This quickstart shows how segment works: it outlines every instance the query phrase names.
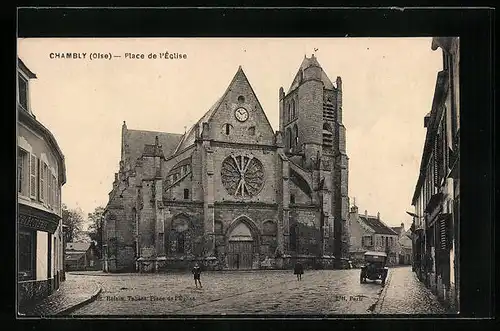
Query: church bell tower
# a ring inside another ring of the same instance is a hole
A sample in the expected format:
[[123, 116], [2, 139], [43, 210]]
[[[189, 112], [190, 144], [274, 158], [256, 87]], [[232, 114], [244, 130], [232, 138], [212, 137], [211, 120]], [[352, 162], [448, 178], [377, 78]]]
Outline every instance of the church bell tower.
[[[334, 85], [322, 68], [314, 54], [309, 58], [305, 56], [295, 77], [287, 93], [280, 87], [280, 131], [284, 133], [285, 153], [290, 160], [302, 168], [312, 172], [318, 187], [318, 194], [327, 194], [329, 197], [322, 196], [321, 201], [329, 201], [324, 205], [326, 215], [330, 215], [333, 224], [328, 225], [330, 248], [335, 257], [348, 257], [349, 240], [346, 229], [349, 209], [348, 192], [348, 157], [346, 153], [346, 131], [342, 119], [342, 80], [338, 76]], [[327, 185], [318, 185], [323, 180]]]

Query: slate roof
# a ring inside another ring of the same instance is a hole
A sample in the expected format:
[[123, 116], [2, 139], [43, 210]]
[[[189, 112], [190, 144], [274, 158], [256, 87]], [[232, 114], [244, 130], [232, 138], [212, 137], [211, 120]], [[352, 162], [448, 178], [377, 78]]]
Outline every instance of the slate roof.
[[197, 123], [192, 126], [179, 140], [178, 144], [174, 150], [174, 154], [190, 146], [195, 143], [196, 133], [196, 126], [200, 126], [200, 133], [202, 129], [202, 123], [207, 122], [212, 115], [218, 107], [222, 101], [223, 97], [221, 97], [200, 119]]
[[[311, 66], [317, 66], [321, 68], [321, 66], [317, 60], [318, 59], [314, 55], [310, 58], [305, 57], [297, 73], [297, 74], [288, 91], [287, 94], [299, 86], [300, 83], [299, 78], [299, 73], [307, 68]], [[333, 90], [334, 89], [335, 89], [333, 84], [326, 74], [322, 68], [321, 70], [321, 79], [324, 84], [325, 88]]]
[[403, 229], [400, 225], [399, 227], [391, 227], [391, 229], [399, 235], [400, 235]]
[[387, 226], [385, 225], [376, 217], [371, 216], [365, 217], [365, 215], [359, 215], [360, 219], [362, 219], [368, 226], [374, 230], [376, 234], [393, 235], [397, 235], [397, 233], [393, 230]]
[[145, 145], [154, 145], [156, 136], [158, 136], [158, 140], [160, 145], [162, 146], [163, 154], [166, 158], [173, 154], [174, 151], [182, 136], [182, 134], [140, 130], [131, 130], [127, 129], [127, 133], [126, 142], [128, 144], [128, 148], [130, 159], [132, 164], [135, 164], [135, 161], [140, 157], [141, 157], [145, 150]]
[[90, 247], [91, 243], [85, 242], [70, 242], [66, 244], [66, 248], [68, 254], [71, 251], [86, 252]]
[[[238, 70], [227, 87], [225, 91], [222, 95], [205, 114], [201, 117], [199, 121], [190, 128], [182, 137], [174, 153], [177, 153], [194, 144], [196, 136], [196, 127], [200, 127], [200, 134], [202, 131], [204, 122], [208, 122], [214, 114], [234, 84], [238, 79], [244, 79], [248, 84], [254, 95], [256, 96], [241, 66], [239, 66]], [[268, 122], [270, 127], [271, 127], [270, 123]]]

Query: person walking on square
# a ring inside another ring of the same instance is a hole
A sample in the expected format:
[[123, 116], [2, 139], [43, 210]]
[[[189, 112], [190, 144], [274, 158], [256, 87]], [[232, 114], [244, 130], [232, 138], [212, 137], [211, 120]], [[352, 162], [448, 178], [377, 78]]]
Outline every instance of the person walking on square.
[[198, 263], [195, 263], [195, 265], [193, 269], [192, 270], [193, 276], [194, 274], [194, 279], [196, 288], [198, 288], [198, 282], [200, 286], [201, 289], [202, 287], [202, 285], [200, 279], [201, 273], [201, 269]]
[[301, 281], [301, 277], [304, 272], [302, 264], [300, 262], [296, 262], [294, 269], [294, 274], [297, 275], [297, 280]]

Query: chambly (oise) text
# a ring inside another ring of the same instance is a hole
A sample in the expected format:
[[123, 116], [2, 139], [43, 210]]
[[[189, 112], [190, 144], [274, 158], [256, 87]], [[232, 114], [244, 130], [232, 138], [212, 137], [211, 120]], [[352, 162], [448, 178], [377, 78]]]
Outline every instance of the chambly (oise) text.
[[89, 60], [103, 60], [120, 59], [120, 58], [128, 60], [161, 59], [187, 59], [187, 54], [183, 53], [170, 52], [166, 51], [167, 52], [149, 53], [138, 53], [128, 52], [121, 54], [115, 54], [103, 52], [93, 52], [89, 53], [83, 52], [53, 52], [49, 53], [49, 59], [66, 59]]

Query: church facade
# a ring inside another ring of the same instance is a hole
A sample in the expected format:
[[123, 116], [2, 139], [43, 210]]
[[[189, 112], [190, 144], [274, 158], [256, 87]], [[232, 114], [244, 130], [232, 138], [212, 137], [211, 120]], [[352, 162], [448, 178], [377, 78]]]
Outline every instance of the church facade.
[[210, 270], [278, 268], [289, 268], [297, 260], [313, 268], [335, 268], [339, 259], [349, 255], [348, 212], [348, 163], [345, 128], [342, 122], [342, 82], [339, 76], [333, 84], [314, 57], [304, 59], [287, 93], [280, 87], [279, 92], [280, 128], [274, 132], [241, 66], [222, 96], [195, 125], [183, 134], [132, 130], [123, 122], [120, 165], [103, 217], [104, 270], [110, 272], [131, 271], [148, 272], [190, 268], [196, 261]]

